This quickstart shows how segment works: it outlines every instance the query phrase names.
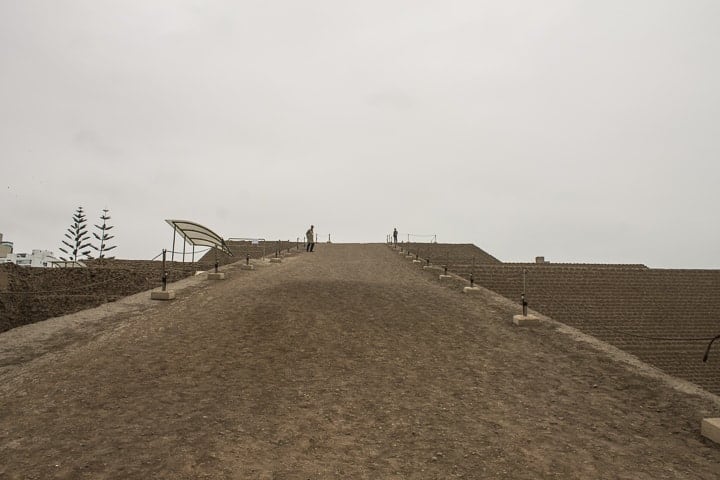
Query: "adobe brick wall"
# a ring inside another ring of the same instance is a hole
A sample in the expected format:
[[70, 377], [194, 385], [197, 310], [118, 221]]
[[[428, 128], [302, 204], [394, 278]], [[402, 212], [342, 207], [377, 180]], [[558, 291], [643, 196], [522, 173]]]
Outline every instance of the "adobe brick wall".
[[[503, 263], [491, 256], [483, 257], [469, 252], [479, 252], [465, 245], [438, 244], [436, 251], [444, 256], [442, 264], [449, 260], [449, 271], [468, 279], [472, 271], [475, 283], [494, 291], [517, 303], [519, 313], [523, 282], [523, 271], [526, 271], [526, 293], [530, 308], [581, 330], [628, 352], [672, 375], [691, 381], [713, 393], [720, 395], [720, 344], [714, 346], [707, 363], [703, 363], [702, 359], [708, 340], [677, 341], [643, 338], [708, 338], [720, 334], [720, 270], [651, 269], [641, 264], [513, 263]], [[473, 268], [469, 258], [474, 256], [476, 260]], [[417, 244], [421, 248], [429, 244]]]
[[413, 254], [418, 253], [421, 258], [425, 259], [429, 258], [434, 265], [443, 265], [449, 261], [451, 269], [459, 265], [471, 265], [474, 258], [475, 265], [492, 265], [501, 264], [501, 261], [491, 255], [473, 244], [454, 244], [432, 243], [410, 243], [398, 244], [405, 249], [409, 249]]
[[[88, 261], [88, 268], [39, 268], [19, 267], [13, 264], [0, 264], [0, 276], [6, 279], [4, 286], [0, 283], [0, 332], [19, 326], [37, 322], [51, 317], [68, 314], [153, 288], [161, 285], [161, 262], [120, 260]], [[193, 274], [200, 266], [196, 264], [167, 262], [168, 282], [176, 281]]]
[[522, 273], [526, 269], [526, 296], [531, 308], [610, 343], [671, 374], [693, 382], [716, 394], [720, 394], [720, 348], [712, 349], [708, 363], [701, 362], [708, 340], [675, 341], [640, 338], [645, 337], [683, 338], [710, 337], [720, 334], [720, 270], [669, 270], [602, 266], [574, 267], [553, 267], [542, 265], [502, 265], [498, 266], [484, 266], [474, 272], [475, 282], [512, 300], [519, 304], [523, 286]]
[[[160, 286], [162, 274], [161, 261], [127, 260], [84, 260], [88, 268], [25, 268], [10, 264], [0, 265], [0, 332], [16, 327], [75, 312]], [[181, 255], [176, 254], [174, 263], [167, 256], [166, 267], [169, 283], [194, 274], [198, 270], [208, 270], [214, 267], [215, 255], [213, 250], [209, 250], [193, 264], [189, 261], [191, 257], [186, 254], [186, 263], [180, 262]], [[222, 265], [243, 260], [248, 252], [252, 258], [259, 258], [266, 254], [271, 255], [277, 247], [277, 241], [253, 246], [248, 242], [238, 242], [229, 245], [235, 256], [220, 254], [217, 262]], [[281, 242], [279, 247], [285, 250], [295, 246], [295, 242]]]

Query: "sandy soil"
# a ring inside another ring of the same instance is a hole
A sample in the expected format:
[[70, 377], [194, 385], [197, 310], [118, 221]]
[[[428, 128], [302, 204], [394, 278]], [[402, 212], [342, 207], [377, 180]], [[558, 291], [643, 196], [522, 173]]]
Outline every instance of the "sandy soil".
[[560, 332], [550, 321], [535, 329], [514, 328], [509, 321], [516, 307], [489, 291], [471, 298], [444, 284], [383, 245], [317, 245], [315, 253], [295, 255], [278, 264], [259, 263], [256, 272], [227, 266], [228, 280], [211, 283], [202, 277], [184, 279], [173, 302], [152, 303], [144, 293], [100, 308], [15, 329], [0, 336], [0, 479], [196, 479], [315, 479], [326, 478], [391, 479], [502, 478], [715, 479], [720, 477], [720, 447], [699, 436], [700, 418], [720, 415], [716, 397], [685, 394], [588, 344]]

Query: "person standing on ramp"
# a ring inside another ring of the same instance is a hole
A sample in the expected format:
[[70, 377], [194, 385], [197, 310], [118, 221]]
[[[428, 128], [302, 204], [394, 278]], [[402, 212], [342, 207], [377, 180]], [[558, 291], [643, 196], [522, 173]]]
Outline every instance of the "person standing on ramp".
[[306, 248], [306, 252], [313, 252], [315, 243], [314, 236], [315, 236], [314, 231], [314, 225], [311, 225], [310, 229], [306, 232], [306, 237], [307, 243]]
[[397, 247], [398, 235], [398, 233], [397, 228], [394, 228], [393, 234], [394, 246]]

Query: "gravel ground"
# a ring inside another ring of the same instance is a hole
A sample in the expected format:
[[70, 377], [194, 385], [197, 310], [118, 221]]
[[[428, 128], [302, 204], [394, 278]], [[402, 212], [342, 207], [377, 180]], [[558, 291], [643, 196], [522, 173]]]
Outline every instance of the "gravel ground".
[[91, 310], [15, 329], [0, 335], [0, 479], [199, 479], [320, 479], [329, 478], [390, 479], [504, 478], [713, 479], [720, 477], [720, 447], [699, 436], [700, 419], [720, 415], [717, 397], [681, 392], [662, 377], [627, 364], [609, 350], [560, 332], [552, 321], [533, 329], [515, 327], [509, 322], [517, 307], [489, 291], [470, 296], [460, 293], [457, 283], [445, 285], [385, 245], [318, 244], [314, 253], [300, 253], [276, 265], [258, 261], [256, 271], [241, 271], [238, 264], [224, 267], [228, 280], [211, 282], [199, 275], [176, 284], [177, 300], [152, 303], [147, 292]]

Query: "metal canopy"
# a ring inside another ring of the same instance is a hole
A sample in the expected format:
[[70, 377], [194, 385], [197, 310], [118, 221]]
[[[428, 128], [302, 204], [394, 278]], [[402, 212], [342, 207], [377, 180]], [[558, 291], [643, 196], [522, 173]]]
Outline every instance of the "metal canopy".
[[180, 234], [185, 242], [189, 243], [194, 246], [205, 246], [214, 247], [230, 256], [233, 255], [221, 237], [210, 229], [194, 222], [183, 220], [166, 219], [166, 222], [173, 227], [175, 232]]

